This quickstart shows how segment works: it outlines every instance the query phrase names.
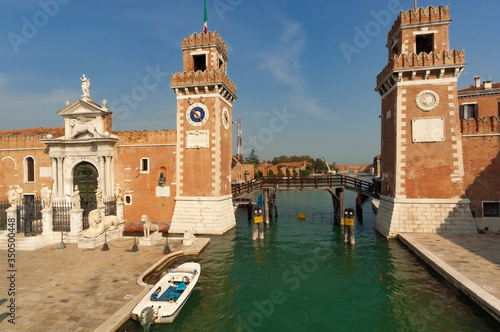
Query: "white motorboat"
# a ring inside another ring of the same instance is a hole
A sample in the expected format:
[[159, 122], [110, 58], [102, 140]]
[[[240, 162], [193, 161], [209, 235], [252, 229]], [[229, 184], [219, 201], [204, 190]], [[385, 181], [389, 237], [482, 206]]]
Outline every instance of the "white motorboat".
[[146, 295], [135, 307], [132, 311], [132, 319], [140, 321], [142, 326], [146, 327], [154, 323], [170, 323], [174, 321], [191, 294], [201, 274], [201, 267], [199, 263], [192, 262], [182, 264], [176, 268], [170, 269], [150, 290]]

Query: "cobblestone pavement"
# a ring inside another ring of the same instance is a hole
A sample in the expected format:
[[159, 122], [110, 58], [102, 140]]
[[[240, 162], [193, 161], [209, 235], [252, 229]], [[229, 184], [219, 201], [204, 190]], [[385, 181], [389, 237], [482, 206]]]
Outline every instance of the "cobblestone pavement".
[[500, 315], [500, 234], [435, 234], [413, 233], [404, 233], [399, 236], [402, 241], [427, 262], [438, 272], [491, 314], [499, 321]]
[[[110, 251], [101, 251], [101, 247], [93, 249], [79, 249], [76, 244], [68, 244], [65, 249], [58, 249], [58, 245], [53, 245], [34, 251], [16, 251], [16, 264], [17, 270], [15, 283], [16, 291], [15, 298], [17, 306], [16, 311], [15, 325], [8, 322], [9, 317], [6, 317], [8, 296], [7, 263], [7, 250], [0, 250], [2, 273], [0, 277], [0, 331], [93, 331], [143, 290], [143, 286], [137, 284], [137, 278], [152, 265], [165, 255], [163, 253], [164, 245], [149, 247], [139, 247], [139, 252], [131, 252], [133, 238], [115, 240], [109, 243]], [[176, 246], [169, 243], [171, 250], [177, 250]]]

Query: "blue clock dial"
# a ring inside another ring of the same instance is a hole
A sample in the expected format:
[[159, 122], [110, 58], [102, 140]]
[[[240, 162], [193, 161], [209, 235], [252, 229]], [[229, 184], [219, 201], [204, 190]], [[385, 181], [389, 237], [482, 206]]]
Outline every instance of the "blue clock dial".
[[190, 112], [189, 116], [192, 122], [193, 121], [194, 123], [198, 123], [203, 121], [206, 115], [204, 109], [200, 107], [194, 107]]

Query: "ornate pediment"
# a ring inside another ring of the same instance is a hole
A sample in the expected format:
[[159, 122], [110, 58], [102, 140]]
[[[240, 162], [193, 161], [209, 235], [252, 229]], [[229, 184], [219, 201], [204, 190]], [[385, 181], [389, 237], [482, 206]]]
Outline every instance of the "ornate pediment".
[[66, 106], [56, 113], [63, 117], [65, 122], [65, 138], [68, 139], [99, 138], [104, 136], [104, 119], [112, 113], [107, 108], [107, 104], [105, 100], [103, 102], [103, 106], [97, 104], [91, 101], [87, 101], [79, 99], [69, 103], [67, 102]]

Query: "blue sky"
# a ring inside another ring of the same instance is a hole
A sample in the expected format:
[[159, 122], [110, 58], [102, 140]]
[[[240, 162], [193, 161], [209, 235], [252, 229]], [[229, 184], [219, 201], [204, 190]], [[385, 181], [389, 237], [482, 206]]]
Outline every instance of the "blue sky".
[[[394, 10], [413, 8], [413, 0], [370, 0], [348, 1], [314, 0], [207, 0], [209, 31], [219, 31], [229, 48], [228, 74], [238, 87], [238, 98], [233, 109], [233, 119], [242, 118], [245, 155], [254, 147], [261, 160], [280, 155], [311, 155], [340, 163], [370, 163], [375, 155], [380, 154], [380, 98], [374, 90], [377, 75], [387, 64], [386, 35], [397, 15]], [[168, 1], [96, 0], [3, 0], [0, 4], [0, 101], [1, 129], [11, 129], [62, 126], [62, 119], [56, 113], [68, 101], [81, 97], [80, 78], [84, 73], [91, 81], [90, 92], [97, 103], [106, 98], [113, 112], [113, 130], [175, 129], [176, 100], [167, 74], [182, 71], [181, 41], [191, 33], [203, 31], [203, 0]], [[459, 88], [471, 85], [475, 75], [495, 81], [500, 81], [498, 58], [500, 47], [496, 36], [499, 26], [500, 1], [496, 0], [453, 1], [451, 5], [450, 48], [465, 49], [467, 65], [459, 81]], [[355, 46], [356, 31], [373, 28], [367, 41], [348, 57], [342, 52], [341, 45]], [[140, 94], [144, 79], [151, 72], [161, 72], [150, 92], [151, 112], [148, 112], [148, 97]], [[431, 1], [418, 1], [419, 6], [447, 4]]]

